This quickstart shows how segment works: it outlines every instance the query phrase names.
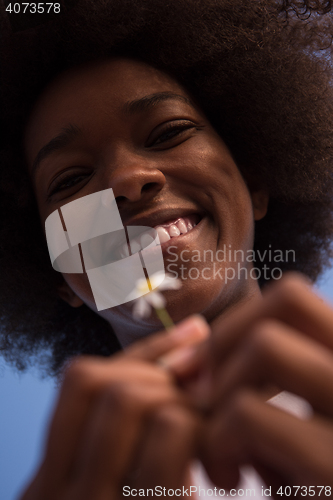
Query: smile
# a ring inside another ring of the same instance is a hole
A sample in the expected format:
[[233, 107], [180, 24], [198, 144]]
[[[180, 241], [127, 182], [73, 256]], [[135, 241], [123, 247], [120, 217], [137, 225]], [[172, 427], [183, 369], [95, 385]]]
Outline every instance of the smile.
[[[160, 241], [160, 244], [163, 248], [170, 240], [179, 239], [192, 232], [202, 219], [202, 216], [198, 214], [191, 214], [173, 219], [154, 226], [153, 226], [157, 233]], [[131, 240], [131, 254], [139, 251], [146, 247], [153, 242], [153, 237], [145, 232]], [[119, 249], [121, 258], [128, 257], [130, 254], [127, 243], [123, 243]]]
[[165, 243], [171, 239], [187, 233], [191, 231], [198, 223], [200, 220], [200, 216], [197, 214], [192, 214], [185, 217], [181, 217], [170, 222], [162, 225], [158, 225], [154, 227], [158, 234], [161, 244]]

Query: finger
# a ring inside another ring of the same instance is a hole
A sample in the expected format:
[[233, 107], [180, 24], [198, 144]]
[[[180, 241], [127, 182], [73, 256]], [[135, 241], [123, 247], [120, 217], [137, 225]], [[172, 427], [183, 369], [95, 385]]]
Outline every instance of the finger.
[[243, 387], [253, 387], [260, 388], [268, 383], [276, 385], [282, 389], [292, 392], [304, 398], [318, 411], [329, 416], [333, 416], [333, 355], [330, 351], [313, 340], [303, 336], [298, 332], [282, 323], [270, 320], [266, 320], [256, 324], [250, 331], [246, 340], [235, 354], [228, 361], [220, 371], [214, 386], [214, 403], [222, 406], [231, 395]]
[[68, 367], [50, 429], [45, 455], [43, 473], [46, 482], [56, 491], [65, 483], [70, 476], [80, 442], [85, 423], [91, 413], [94, 402], [100, 393], [104, 389], [117, 382], [127, 383], [134, 380], [138, 383], [162, 386], [170, 383], [170, 375], [163, 370], [138, 360], [127, 360], [119, 356], [111, 361], [108, 359], [88, 357], [80, 357]]
[[142, 362], [142, 358], [152, 359], [162, 353], [175, 346], [192, 342], [206, 336], [209, 330], [207, 324], [199, 317], [194, 317], [184, 325], [177, 325], [174, 334], [160, 334], [141, 342], [139, 346], [128, 349], [127, 353], [114, 356], [112, 360], [92, 357], [81, 357], [71, 363], [66, 372], [62, 389], [50, 430], [46, 453], [44, 472], [45, 479], [56, 492], [69, 475], [78, 447], [83, 426], [89, 412], [90, 406], [94, 398], [103, 387], [118, 380], [127, 381], [135, 380], [152, 384], [170, 383], [170, 375], [166, 371]]
[[305, 278], [295, 273], [290, 273], [273, 285], [267, 288], [263, 299], [246, 305], [236, 313], [230, 314], [225, 318], [216, 320], [212, 325], [212, 334], [211, 353], [213, 366], [218, 366], [241, 341], [251, 327], [259, 320], [267, 318], [272, 318], [283, 322], [300, 331], [333, 350], [333, 333], [332, 329], [333, 319], [333, 309], [313, 292]]
[[95, 405], [94, 412], [85, 429], [75, 468], [74, 488], [78, 498], [100, 500], [107, 498], [114, 498], [120, 494], [120, 486], [132, 464], [133, 456], [140, 441], [144, 424], [147, 417], [161, 405], [170, 404], [183, 404], [182, 397], [171, 387], [160, 387], [141, 384], [116, 384], [106, 390]]
[[282, 477], [290, 478], [295, 485], [332, 485], [331, 465], [333, 458], [333, 428], [330, 421], [316, 415], [308, 420], [302, 420], [264, 402], [261, 397], [251, 391], [243, 391], [238, 392], [229, 402], [206, 426], [206, 433], [204, 443], [204, 459], [208, 468], [208, 472], [213, 471], [213, 478], [221, 487], [227, 479], [221, 472], [229, 462], [241, 464], [246, 463], [260, 463], [267, 466]]
[[184, 407], [173, 405], [166, 405], [154, 413], [154, 414], [149, 420], [149, 427], [145, 439], [145, 444], [138, 458], [139, 472], [137, 479], [133, 482], [133, 486], [137, 489], [142, 488], [149, 488], [154, 489], [156, 485], [161, 485], [166, 488], [166, 496], [171, 496], [173, 490], [175, 496], [183, 496], [183, 488], [188, 488], [187, 481], [190, 481], [189, 474], [189, 466], [191, 461], [195, 455], [197, 450], [197, 439], [199, 432], [201, 423], [198, 417], [191, 411]]
[[181, 380], [195, 376], [204, 366], [206, 359], [208, 359], [209, 347], [207, 341], [201, 342], [171, 350], [170, 352], [158, 358], [158, 364], [168, 370], [177, 378]]
[[127, 348], [125, 352], [128, 357], [137, 358], [148, 361], [155, 361], [167, 353], [181, 347], [195, 344], [206, 340], [210, 333], [210, 329], [207, 323], [203, 317], [199, 315], [193, 315], [175, 326], [172, 330], [165, 332], [165, 331], [155, 334], [147, 339], [142, 340]]

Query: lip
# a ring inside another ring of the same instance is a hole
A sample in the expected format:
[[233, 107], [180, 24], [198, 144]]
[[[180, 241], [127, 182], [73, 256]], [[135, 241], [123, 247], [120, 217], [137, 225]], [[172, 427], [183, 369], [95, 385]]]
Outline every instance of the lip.
[[191, 215], [198, 215], [200, 218], [200, 222], [204, 216], [203, 212], [197, 209], [191, 208], [178, 208], [173, 208], [163, 209], [146, 214], [123, 221], [124, 226], [134, 225], [143, 226], [148, 226], [153, 228], [160, 225], [166, 225], [180, 218], [185, 217]]
[[[178, 253], [187, 248], [195, 243], [202, 232], [207, 226], [208, 218], [205, 214], [200, 220], [196, 226], [192, 228], [189, 232], [173, 237], [169, 240], [157, 246], [162, 250], [163, 258], [167, 260], [169, 255], [168, 248], [173, 246], [176, 253]], [[147, 255], [151, 255], [153, 256], [157, 247], [153, 247], [145, 251]]]

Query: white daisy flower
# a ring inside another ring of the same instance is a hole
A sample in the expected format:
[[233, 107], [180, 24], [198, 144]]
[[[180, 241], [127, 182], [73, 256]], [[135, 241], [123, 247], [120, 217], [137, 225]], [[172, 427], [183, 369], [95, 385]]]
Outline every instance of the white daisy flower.
[[[165, 309], [166, 301], [165, 297], [160, 292], [164, 290], [178, 290], [182, 285], [180, 280], [172, 277], [172, 275], [163, 273], [165, 272], [163, 271], [153, 274], [149, 279], [151, 287], [150, 288], [147, 279], [141, 279], [136, 282], [136, 291], [141, 295], [135, 302], [133, 308], [133, 316], [136, 318], [143, 318], [149, 316], [153, 306], [161, 320], [166, 327], [171, 326], [172, 321]], [[161, 312], [164, 320], [167, 320], [167, 326], [161, 317]]]

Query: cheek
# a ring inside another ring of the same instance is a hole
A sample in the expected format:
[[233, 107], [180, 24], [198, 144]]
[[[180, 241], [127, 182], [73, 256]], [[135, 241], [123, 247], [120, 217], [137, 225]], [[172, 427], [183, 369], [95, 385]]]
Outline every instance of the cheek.
[[91, 289], [88, 279], [86, 274], [71, 274], [65, 273], [67, 274], [62, 274], [63, 278], [76, 295], [90, 308], [95, 311], [97, 311], [94, 298]]
[[235, 195], [229, 204], [229, 220], [228, 224], [225, 224], [225, 234], [223, 243], [225, 244], [233, 251], [241, 250], [246, 251], [253, 248], [254, 236], [254, 219], [251, 198], [246, 188], [235, 191]]
[[211, 176], [211, 187], [209, 195], [213, 201], [213, 216], [216, 220], [219, 230], [220, 243], [242, 248], [247, 247], [249, 244], [252, 248], [254, 226], [254, 217], [251, 197], [249, 191], [243, 178], [237, 167], [229, 157], [229, 161], [214, 163], [214, 167], [215, 176]]
[[245, 185], [244, 185], [237, 191], [238, 195], [234, 197], [234, 203], [232, 207], [232, 214], [233, 224], [232, 226], [235, 237], [239, 243], [240, 246], [244, 246], [250, 237], [252, 249], [252, 242], [254, 234], [254, 219], [252, 203], [250, 195]]

